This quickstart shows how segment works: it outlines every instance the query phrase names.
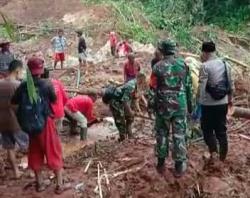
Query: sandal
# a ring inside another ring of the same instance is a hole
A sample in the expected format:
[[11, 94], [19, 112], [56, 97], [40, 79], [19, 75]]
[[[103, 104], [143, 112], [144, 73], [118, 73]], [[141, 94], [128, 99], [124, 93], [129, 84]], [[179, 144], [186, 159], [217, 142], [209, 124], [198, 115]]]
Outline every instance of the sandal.
[[48, 179], [48, 182], [46, 179], [46, 182], [44, 182], [41, 184], [36, 183], [36, 191], [38, 192], [42, 192], [45, 191], [50, 185], [51, 183]]
[[55, 194], [59, 195], [68, 190], [71, 189], [71, 184], [69, 183], [65, 183], [67, 184], [64, 184], [60, 186], [56, 186], [55, 190]]

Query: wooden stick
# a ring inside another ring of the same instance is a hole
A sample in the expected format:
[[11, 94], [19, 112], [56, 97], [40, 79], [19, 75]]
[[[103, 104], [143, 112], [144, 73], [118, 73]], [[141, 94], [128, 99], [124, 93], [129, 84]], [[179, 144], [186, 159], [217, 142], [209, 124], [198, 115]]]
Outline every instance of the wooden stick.
[[118, 176], [132, 172], [136, 172], [143, 168], [147, 163], [146, 161], [143, 165], [135, 168], [129, 169], [115, 173], [112, 175], [112, 178], [118, 177]]
[[104, 174], [106, 181], [107, 186], [109, 191], [110, 191], [110, 183], [106, 169], [104, 167]]
[[101, 181], [100, 174], [100, 165], [99, 162], [97, 166], [98, 170], [98, 178], [97, 183], [98, 181], [99, 194], [100, 198], [103, 198], [102, 191]]
[[242, 138], [250, 141], [250, 137], [242, 134], [240, 134], [238, 135]]
[[135, 117], [146, 119], [153, 121], [154, 121], [154, 119], [143, 115], [135, 114]]
[[91, 159], [90, 159], [84, 171], [84, 173], [87, 173], [88, 169], [89, 169], [90, 165], [91, 164], [93, 160]]

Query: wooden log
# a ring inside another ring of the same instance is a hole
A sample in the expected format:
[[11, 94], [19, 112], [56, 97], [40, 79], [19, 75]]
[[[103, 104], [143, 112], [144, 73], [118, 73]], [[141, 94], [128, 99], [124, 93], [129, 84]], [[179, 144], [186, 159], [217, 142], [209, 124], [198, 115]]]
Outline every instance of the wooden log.
[[[250, 68], [250, 66], [249, 66], [246, 64], [236, 59], [232, 58], [228, 56], [224, 56], [225, 59], [232, 62], [245, 68], [245, 69]], [[185, 52], [179, 52], [179, 54], [186, 57], [187, 56], [193, 57], [196, 58], [200, 58], [200, 57], [199, 55]]]
[[189, 56], [195, 58], [200, 58], [200, 56], [199, 55], [186, 52], [179, 52], [179, 55], [185, 56], [185, 57]]
[[248, 65], [236, 59], [232, 58], [228, 56], [225, 56], [224, 58], [232, 62], [245, 68], [245, 69], [250, 68]]
[[233, 108], [229, 111], [229, 115], [234, 116], [232, 117], [243, 118], [250, 119], [250, 109], [239, 107], [231, 107]]

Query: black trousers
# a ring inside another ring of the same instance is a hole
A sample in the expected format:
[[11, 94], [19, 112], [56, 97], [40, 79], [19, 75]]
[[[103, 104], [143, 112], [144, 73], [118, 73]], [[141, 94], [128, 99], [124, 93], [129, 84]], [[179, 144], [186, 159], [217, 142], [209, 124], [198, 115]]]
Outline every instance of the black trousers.
[[218, 140], [219, 146], [219, 152], [221, 160], [225, 160], [228, 150], [228, 142], [227, 135], [226, 130], [227, 132], [226, 123], [226, 117], [228, 109], [228, 105], [226, 104], [224, 105], [208, 106], [202, 105], [201, 108], [201, 129], [202, 129], [205, 142], [207, 144], [210, 153], [214, 152], [218, 152], [217, 142]]

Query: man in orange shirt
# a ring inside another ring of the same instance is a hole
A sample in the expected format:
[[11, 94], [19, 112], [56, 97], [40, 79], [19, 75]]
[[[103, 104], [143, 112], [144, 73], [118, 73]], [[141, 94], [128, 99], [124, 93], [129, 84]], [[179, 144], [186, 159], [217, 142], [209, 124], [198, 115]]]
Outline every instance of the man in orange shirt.
[[135, 57], [133, 53], [130, 53], [128, 56], [128, 60], [125, 62], [124, 67], [124, 81], [127, 82], [131, 80], [136, 78], [137, 75], [141, 69], [139, 62], [136, 59], [135, 61]]

